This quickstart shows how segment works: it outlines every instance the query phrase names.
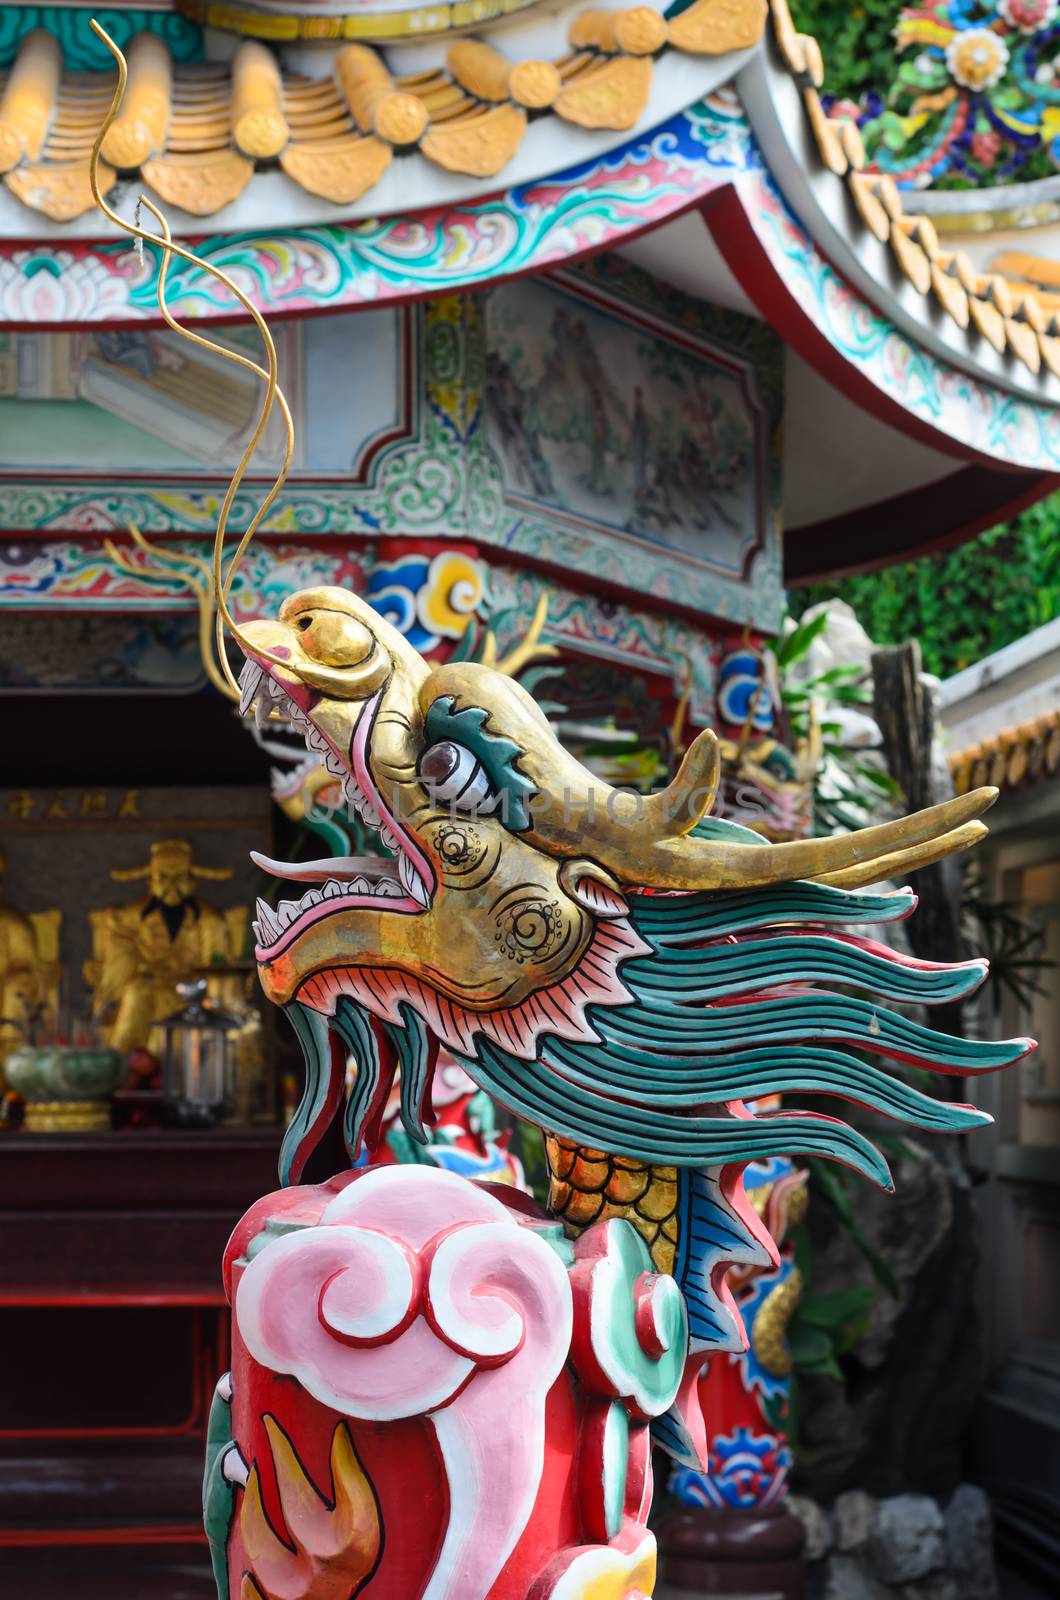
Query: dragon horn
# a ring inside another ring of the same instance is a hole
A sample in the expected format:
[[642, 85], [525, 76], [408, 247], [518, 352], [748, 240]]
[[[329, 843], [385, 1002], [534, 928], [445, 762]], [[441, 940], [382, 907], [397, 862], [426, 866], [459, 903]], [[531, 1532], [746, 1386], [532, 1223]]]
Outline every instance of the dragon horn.
[[855, 889], [921, 869], [959, 851], [973, 846], [989, 832], [980, 821], [971, 821], [932, 840], [834, 872], [819, 875], [816, 881], [843, 889]]
[[526, 666], [535, 660], [553, 659], [559, 655], [557, 646], [539, 642], [548, 614], [548, 595], [543, 593], [539, 598], [530, 626], [524, 637], [499, 659], [486, 660], [486, 650], [492, 649], [494, 659], [496, 655], [496, 644], [492, 631], [487, 633], [487, 643], [483, 655], [483, 661], [492, 666], [499, 672], [514, 678]]
[[720, 750], [716, 734], [709, 730], [699, 734], [684, 754], [674, 778], [666, 788], [642, 801], [641, 815], [647, 835], [656, 839], [667, 836], [679, 837], [688, 833], [713, 805], [720, 779]]
[[696, 837], [657, 839], [638, 849], [627, 822], [612, 860], [608, 839], [586, 839], [587, 851], [628, 883], [630, 868], [622, 859], [621, 850], [624, 842], [635, 872], [644, 871], [643, 883], [686, 891], [762, 887], [801, 879], [817, 880], [849, 888], [921, 867], [974, 843], [986, 830], [976, 820], [997, 799], [997, 789], [985, 787], [902, 818], [844, 835], [789, 843], [752, 845], [725, 838]]
[[451, 696], [456, 705], [485, 710], [488, 731], [502, 730], [519, 750], [518, 767], [533, 786], [527, 834], [558, 856], [588, 858], [609, 870], [619, 884], [682, 892], [760, 887], [803, 879], [824, 880], [847, 888], [920, 867], [974, 843], [984, 832], [977, 820], [997, 798], [997, 789], [986, 787], [905, 817], [845, 835], [785, 843], [746, 843], [739, 832], [721, 834], [702, 821], [714, 800], [721, 757], [716, 735], [703, 731], [688, 749], [670, 786], [649, 797], [612, 788], [560, 746], [538, 707], [515, 680], [505, 679], [483, 664], [450, 662], [428, 674], [418, 693], [423, 716], [440, 696]]

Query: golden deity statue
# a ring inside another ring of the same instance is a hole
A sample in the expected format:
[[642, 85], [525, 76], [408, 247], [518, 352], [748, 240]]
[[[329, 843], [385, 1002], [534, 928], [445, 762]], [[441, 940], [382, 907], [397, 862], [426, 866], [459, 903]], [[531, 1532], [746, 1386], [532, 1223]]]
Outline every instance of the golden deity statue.
[[[0, 1085], [3, 1080], [3, 1063], [10, 1053], [29, 1038], [33, 1025], [45, 1019], [54, 1023], [57, 1006], [58, 970], [58, 943], [61, 913], [55, 910], [27, 916], [0, 900]], [[6, 852], [0, 847], [0, 897], [7, 863]]]
[[[222, 881], [232, 877], [229, 869], [208, 868], [194, 863], [192, 847], [186, 840], [170, 839], [152, 844], [149, 864], [131, 869], [114, 869], [110, 876], [120, 883], [148, 877], [150, 894], [135, 901], [92, 912], [93, 959], [85, 964], [84, 977], [93, 992], [93, 1013], [109, 1044], [123, 1052], [144, 1046], [159, 1054], [163, 1040], [157, 1023], [181, 1006], [175, 985], [219, 965], [229, 968], [241, 951], [246, 920], [246, 907], [218, 910], [194, 894], [195, 879]], [[233, 980], [228, 973], [210, 981], [210, 995], [225, 1004]]]

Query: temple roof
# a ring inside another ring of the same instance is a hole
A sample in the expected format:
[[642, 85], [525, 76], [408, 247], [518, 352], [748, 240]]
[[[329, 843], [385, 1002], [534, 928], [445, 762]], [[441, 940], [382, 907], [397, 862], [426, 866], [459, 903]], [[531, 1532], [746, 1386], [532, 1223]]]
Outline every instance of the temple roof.
[[[671, 20], [651, 5], [596, 10], [579, 8], [503, 35], [505, 47], [464, 36], [445, 46], [416, 44], [390, 59], [368, 44], [345, 42], [321, 61], [296, 52], [293, 65], [253, 38], [239, 42], [228, 60], [174, 63], [165, 40], [155, 32], [140, 32], [128, 45], [129, 80], [124, 105], [102, 148], [105, 191], [136, 174], [166, 203], [189, 217], [212, 217], [234, 206], [258, 172], [278, 166], [299, 191], [347, 210], [372, 190], [372, 207], [407, 210], [469, 191], [459, 179], [522, 181], [614, 144], [614, 136], [684, 106], [735, 67], [691, 73], [681, 57], [729, 58], [759, 43], [765, 20], [765, 0], [698, 0]], [[25, 207], [63, 225], [95, 212], [87, 171], [92, 142], [113, 90], [112, 73], [64, 72], [58, 38], [43, 29], [23, 37], [0, 100], [0, 168], [6, 188]], [[395, 156], [419, 152], [427, 166], [404, 167], [397, 183], [383, 184]], [[320, 208], [301, 209], [290, 193], [281, 201], [293, 223], [320, 219]], [[274, 8], [258, 7], [264, 26]], [[314, 17], [296, 19], [307, 31]], [[203, 13], [230, 9], [205, 5]]]
[[1023, 790], [1060, 772], [1060, 619], [1042, 626], [943, 682], [940, 692], [942, 718], [949, 744], [948, 759], [958, 795], [984, 782], [1004, 790]]
[[541, 0], [425, 0], [331, 0], [176, 0], [176, 10], [198, 24], [277, 44], [298, 41], [337, 43], [353, 41], [385, 42], [427, 36], [476, 27], [538, 4]]
[[1017, 789], [1060, 772], [1060, 708], [1004, 729], [963, 749], [950, 752], [948, 758], [956, 792], [960, 796], [985, 783], [1003, 790]]
[[[616, 136], [657, 124], [733, 76], [768, 164], [795, 210], [833, 261], [871, 296], [886, 288], [910, 336], [1002, 380], [1015, 365], [1060, 377], [1060, 303], [1030, 280], [976, 267], [962, 250], [944, 247], [929, 216], [909, 212], [892, 178], [867, 170], [860, 134], [852, 117], [827, 115], [820, 95], [825, 68], [816, 39], [796, 31], [785, 0], [772, 0], [772, 51], [760, 50], [766, 0], [698, 0], [672, 17], [652, 5], [549, 11], [513, 0], [439, 6], [248, 0], [234, 6], [184, 0], [178, 10], [196, 20], [245, 34], [225, 60], [175, 62], [158, 31], [142, 31], [128, 44], [129, 80], [124, 106], [104, 145], [102, 176], [108, 192], [135, 175], [181, 219], [220, 218], [226, 227], [256, 225], [280, 211], [292, 226], [460, 203], [495, 181], [521, 185], [617, 146]], [[23, 38], [0, 100], [0, 173], [22, 209], [66, 227], [80, 219], [98, 229], [88, 178], [88, 155], [111, 90], [111, 74], [64, 71], [58, 39], [39, 29]], [[434, 41], [428, 36], [465, 26], [473, 17], [489, 37]], [[32, 237], [31, 226], [0, 214], [0, 229], [10, 237]], [[368, 38], [400, 41], [386, 52], [359, 41]], [[259, 40], [295, 47], [278, 54]]]
[[[820, 47], [794, 27], [785, 1], [756, 0], [696, 0], [688, 7], [556, 4], [474, 8], [477, 36], [463, 30], [469, 11], [401, 7], [246, 0], [208, 12], [239, 31], [205, 33], [206, 59], [172, 28], [192, 25], [163, 10], [125, 44], [130, 85], [103, 152], [112, 205], [130, 217], [139, 185], [163, 203], [175, 237], [194, 240], [197, 256], [233, 275], [270, 315], [334, 312], [462, 290], [552, 269], [588, 253], [619, 250], [700, 301], [752, 311], [777, 329], [788, 348], [789, 413], [784, 432], [788, 578], [812, 579], [938, 548], [1001, 521], [1060, 483], [1060, 297], [1031, 263], [991, 260], [968, 240], [954, 238], [919, 209], [930, 196], [906, 193], [866, 165], [855, 120], [826, 112]], [[106, 57], [63, 70], [54, 39], [24, 39], [0, 101], [0, 321], [39, 327], [158, 322], [159, 252], [138, 253], [90, 204], [87, 155], [115, 82]], [[171, 309], [184, 320], [238, 318], [234, 298], [196, 263], [174, 261], [167, 283]]]

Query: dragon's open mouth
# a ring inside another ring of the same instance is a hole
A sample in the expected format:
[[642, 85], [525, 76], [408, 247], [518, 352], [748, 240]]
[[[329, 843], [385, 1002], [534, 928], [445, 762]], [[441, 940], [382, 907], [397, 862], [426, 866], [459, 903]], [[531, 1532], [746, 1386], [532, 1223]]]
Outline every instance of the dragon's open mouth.
[[257, 726], [252, 730], [258, 747], [277, 762], [270, 770], [270, 789], [277, 802], [287, 801], [297, 796], [319, 767], [319, 757], [315, 752], [299, 746], [293, 740], [287, 741], [283, 736], [288, 733], [294, 735], [294, 729], [282, 724], [268, 724], [270, 737], [266, 737]]
[[314, 884], [297, 900], [281, 900], [275, 909], [259, 898], [254, 926], [258, 959], [272, 959], [313, 923], [336, 912], [363, 909], [415, 915], [430, 907], [435, 878], [429, 862], [386, 804], [368, 769], [367, 747], [380, 699], [378, 694], [365, 702], [357, 721], [348, 758], [339, 752], [285, 690], [258, 662], [248, 658], [240, 677], [240, 714], [264, 728], [274, 707], [291, 727], [303, 736], [309, 756], [318, 759], [341, 785], [344, 801], [355, 810], [363, 826], [376, 834], [388, 855], [337, 856], [296, 863], [282, 862], [252, 851], [252, 858], [261, 869], [279, 878]]

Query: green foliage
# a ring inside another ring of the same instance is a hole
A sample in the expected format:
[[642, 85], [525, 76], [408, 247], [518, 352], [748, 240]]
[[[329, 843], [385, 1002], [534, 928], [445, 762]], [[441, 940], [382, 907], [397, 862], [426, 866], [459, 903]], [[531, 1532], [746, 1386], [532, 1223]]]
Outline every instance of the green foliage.
[[896, 0], [863, 0], [853, 7], [842, 0], [791, 0], [790, 9], [797, 29], [817, 36], [824, 56], [827, 89], [830, 93], [855, 99], [868, 90], [884, 91], [895, 74], [894, 27], [900, 8]]
[[855, 1346], [866, 1330], [870, 1311], [876, 1292], [869, 1286], [859, 1286], [830, 1293], [807, 1293], [800, 1300], [787, 1332], [787, 1342], [794, 1369], [805, 1374], [834, 1377], [842, 1382], [843, 1374], [837, 1358]]
[[1012, 523], [993, 529], [953, 551], [830, 583], [804, 587], [792, 592], [796, 610], [836, 596], [850, 604], [871, 638], [878, 644], [898, 644], [914, 636], [920, 641], [925, 669], [941, 677], [950, 676], [1060, 615], [1060, 496], [1054, 496], [1020, 514]]
[[786, 1340], [793, 1366], [786, 1431], [792, 1449], [798, 1454], [798, 1440], [804, 1405], [800, 1378], [829, 1378], [845, 1386], [847, 1378], [841, 1359], [853, 1351], [867, 1330], [872, 1308], [881, 1292], [897, 1297], [899, 1287], [889, 1266], [860, 1228], [856, 1213], [857, 1188], [861, 1181], [854, 1173], [815, 1158], [804, 1159], [809, 1175], [811, 1209], [832, 1212], [835, 1225], [847, 1234], [869, 1266], [875, 1282], [829, 1292], [814, 1289], [813, 1248], [808, 1220], [802, 1220], [792, 1232], [793, 1260], [802, 1278], [803, 1292], [787, 1331]]

